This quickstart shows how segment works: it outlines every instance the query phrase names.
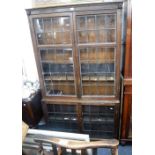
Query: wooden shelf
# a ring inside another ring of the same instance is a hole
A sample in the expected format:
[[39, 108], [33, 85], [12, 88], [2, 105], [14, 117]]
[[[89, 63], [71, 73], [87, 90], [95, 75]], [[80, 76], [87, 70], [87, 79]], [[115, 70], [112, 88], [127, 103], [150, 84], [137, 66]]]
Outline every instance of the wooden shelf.
[[73, 64], [73, 61], [63, 60], [57, 60], [53, 61], [45, 60], [41, 60], [41, 63], [56, 64]]

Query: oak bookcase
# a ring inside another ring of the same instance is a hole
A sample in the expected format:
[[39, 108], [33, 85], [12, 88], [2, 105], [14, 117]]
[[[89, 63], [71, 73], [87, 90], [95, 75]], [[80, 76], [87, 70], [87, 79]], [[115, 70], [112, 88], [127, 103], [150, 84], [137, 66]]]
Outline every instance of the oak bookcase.
[[120, 99], [120, 69], [121, 39], [122, 23], [121, 19], [122, 9], [122, 2], [105, 2], [103, 3], [96, 3], [60, 6], [53, 6], [27, 9], [27, 11], [36, 61], [39, 77], [42, 94], [42, 105], [47, 126], [53, 130], [73, 132], [84, 133], [90, 134], [90, 138], [113, 138], [118, 136], [118, 130]]

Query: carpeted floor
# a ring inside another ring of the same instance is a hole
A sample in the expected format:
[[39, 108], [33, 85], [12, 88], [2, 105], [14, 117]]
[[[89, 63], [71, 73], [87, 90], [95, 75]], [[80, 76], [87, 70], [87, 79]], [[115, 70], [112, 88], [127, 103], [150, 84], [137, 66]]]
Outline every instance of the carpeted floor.
[[[132, 155], [132, 145], [128, 145], [122, 146], [120, 144], [118, 151], [118, 155]], [[101, 155], [111, 155], [110, 149], [98, 149], [98, 153], [96, 154]]]

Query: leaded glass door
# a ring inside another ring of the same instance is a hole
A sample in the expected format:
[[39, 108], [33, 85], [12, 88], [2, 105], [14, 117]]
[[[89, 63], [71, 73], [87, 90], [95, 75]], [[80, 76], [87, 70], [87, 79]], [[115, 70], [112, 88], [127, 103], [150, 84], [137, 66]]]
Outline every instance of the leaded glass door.
[[76, 88], [74, 70], [74, 55], [73, 46], [72, 41], [73, 43], [73, 39], [72, 34], [73, 36], [72, 15], [69, 13], [60, 13], [58, 14], [42, 15], [34, 17], [33, 15], [33, 26], [37, 42], [36, 45], [38, 49], [38, 53], [41, 64], [41, 71], [43, 79], [43, 83], [46, 97], [47, 96], [62, 96], [71, 95], [75, 96], [76, 94]]
[[116, 55], [117, 33], [117, 13], [115, 12], [82, 12], [84, 13], [80, 13], [76, 14], [76, 44], [79, 57], [80, 72], [81, 80], [81, 96], [115, 96], [116, 92]]

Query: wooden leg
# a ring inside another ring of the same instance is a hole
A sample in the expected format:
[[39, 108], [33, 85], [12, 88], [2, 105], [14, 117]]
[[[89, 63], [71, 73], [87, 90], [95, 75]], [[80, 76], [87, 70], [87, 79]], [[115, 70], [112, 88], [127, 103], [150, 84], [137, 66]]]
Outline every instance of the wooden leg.
[[72, 155], [76, 155], [76, 150], [72, 149], [72, 151], [71, 149]]
[[122, 146], [126, 145], [126, 141], [125, 140], [121, 140], [121, 144]]
[[111, 154], [114, 155], [118, 155], [118, 148], [112, 148], [111, 150]]
[[86, 149], [82, 149], [81, 151], [81, 155], [87, 155], [87, 153]]
[[97, 148], [93, 148], [93, 155], [97, 155]]

